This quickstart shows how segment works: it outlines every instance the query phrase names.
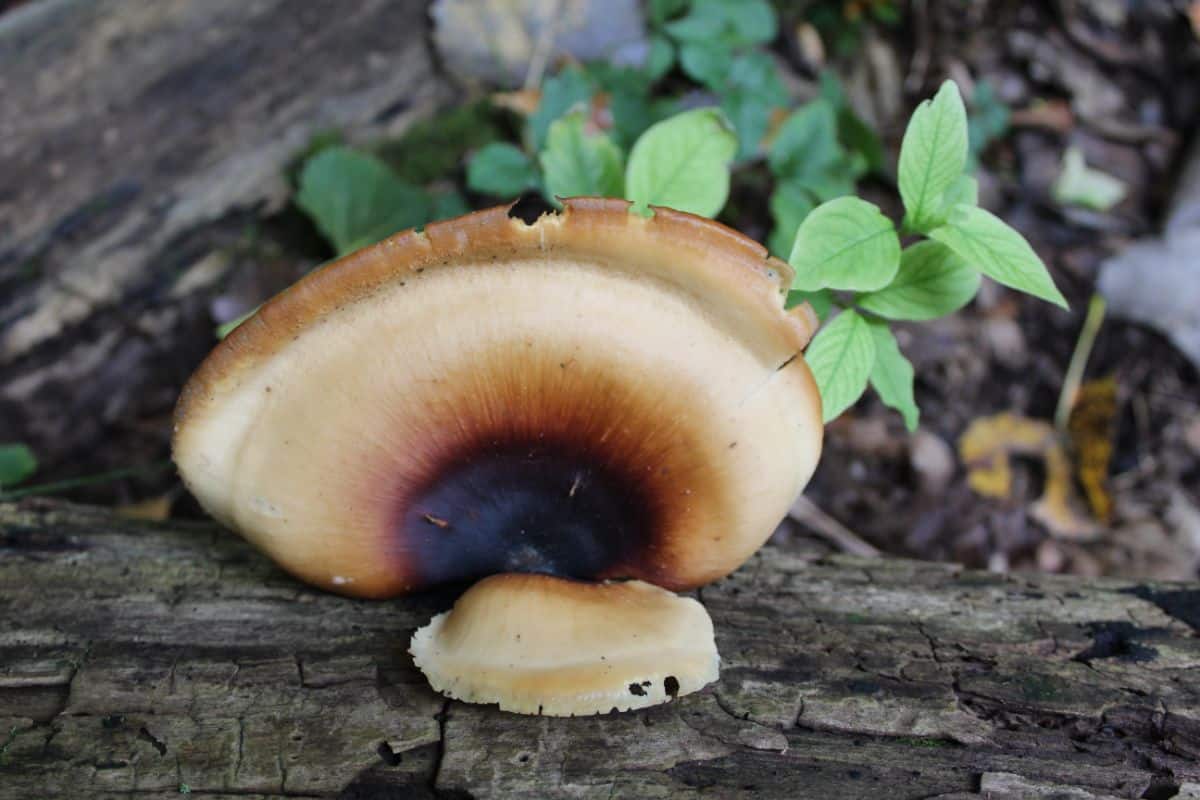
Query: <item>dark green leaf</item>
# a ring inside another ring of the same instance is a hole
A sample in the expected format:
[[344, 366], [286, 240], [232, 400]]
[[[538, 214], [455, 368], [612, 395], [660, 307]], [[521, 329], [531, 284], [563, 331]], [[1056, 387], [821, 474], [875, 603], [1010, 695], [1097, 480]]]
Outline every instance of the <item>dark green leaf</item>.
[[819, 76], [820, 96], [824, 99], [836, 110], [840, 110], [848, 105], [843, 86], [835, 71], [827, 68], [821, 71]]
[[919, 412], [914, 395], [914, 371], [912, 365], [902, 353], [894, 336], [883, 321], [869, 321], [868, 325], [875, 345], [875, 361], [870, 374], [870, 382], [884, 404], [900, 412], [909, 431], [916, 431], [919, 420]]
[[693, 9], [692, 13], [683, 18], [667, 23], [663, 28], [673, 37], [684, 42], [711, 42], [715, 40], [724, 32], [726, 24], [723, 16], [702, 12], [698, 13], [698, 9]]
[[526, 154], [514, 145], [507, 143], [492, 143], [477, 152], [468, 164], [467, 185], [474, 191], [506, 198], [514, 198], [538, 183], [537, 168]]
[[1068, 307], [1065, 299], [1056, 287], [1046, 267], [1026, 240], [1015, 230], [987, 210], [967, 205], [959, 205], [953, 209], [946, 224], [929, 232], [929, 237], [947, 245], [968, 263], [1002, 284], [1030, 294], [1064, 308]]
[[655, 26], [661, 26], [669, 19], [677, 15], [687, 8], [689, 0], [647, 0], [647, 10], [651, 24]]
[[650, 45], [644, 68], [649, 81], [657, 81], [671, 69], [675, 61], [675, 49], [669, 39], [660, 35], [653, 35], [650, 40]]
[[546, 149], [539, 156], [545, 179], [546, 193], [551, 199], [585, 196], [623, 197], [622, 153], [606, 135], [597, 133], [589, 135], [585, 134], [586, 114], [574, 111], [551, 125], [547, 139]]
[[817, 384], [822, 400], [824, 422], [830, 422], [855, 403], [866, 389], [876, 358], [874, 338], [866, 320], [852, 310], [845, 310], [819, 331], [806, 351], [804, 356]]
[[300, 177], [300, 188], [296, 198], [297, 205], [307, 213], [340, 256], [374, 243], [398, 231], [423, 225], [429, 217], [429, 201], [424, 191], [400, 180], [378, 158], [343, 147], [330, 147], [322, 151], [306, 163]]
[[590, 102], [595, 90], [594, 86], [587, 73], [578, 68], [568, 68], [543, 81], [541, 97], [538, 108], [528, 120], [529, 143], [533, 152], [540, 152], [544, 146], [546, 136], [551, 124], [577, 104]]
[[885, 156], [882, 143], [877, 133], [850, 108], [846, 106], [838, 110], [837, 118], [839, 139], [846, 148], [862, 156], [869, 170], [877, 172], [883, 171], [885, 167]]
[[737, 34], [740, 44], [766, 44], [774, 39], [778, 31], [778, 26], [775, 11], [769, 0], [718, 0], [726, 8], [728, 16]]
[[718, 43], [706, 41], [688, 41], [681, 45], [679, 53], [680, 65], [686, 74], [698, 82], [715, 90], [719, 89], [728, 78], [733, 62], [733, 54], [730, 49]]
[[973, 164], [990, 143], [1004, 136], [1008, 131], [1010, 115], [1009, 107], [999, 99], [988, 81], [981, 80], [975, 84], [970, 105], [970, 113], [968, 117], [968, 135], [970, 159]]
[[980, 284], [979, 273], [951, 249], [937, 241], [928, 240], [912, 245], [903, 251], [899, 270], [891, 283], [879, 291], [860, 296], [856, 302], [862, 308], [890, 319], [917, 321], [930, 320], [953, 312], [964, 306], [975, 296]]
[[861, 162], [850, 158], [843, 158], [831, 166], [823, 173], [808, 175], [798, 179], [816, 198], [818, 203], [824, 202], [855, 193], [855, 183], [858, 176], [862, 174], [863, 166]]
[[816, 292], [808, 292], [796, 290], [788, 291], [786, 302], [786, 307], [790, 309], [804, 302], [808, 302], [816, 314], [819, 320], [824, 320], [828, 315], [833, 303], [833, 298], [831, 290], [820, 290]]
[[823, 174], [842, 157], [842, 150], [837, 140], [836, 121], [833, 107], [825, 100], [817, 100], [807, 104], [796, 111], [785, 121], [776, 135], [769, 152], [768, 163], [773, 173], [777, 176], [799, 178]]
[[779, 182], [770, 198], [770, 208], [774, 224], [768, 243], [772, 253], [780, 258], [786, 259], [790, 257], [797, 232], [804, 220], [816, 205], [811, 194], [799, 181], [792, 180]]
[[17, 485], [32, 476], [37, 469], [38, 463], [32, 451], [27, 445], [19, 443], [0, 444], [0, 489], [5, 489]]
[[779, 77], [778, 69], [773, 60], [764, 52], [752, 51], [735, 58], [726, 77], [722, 93], [722, 106], [734, 125], [740, 142], [739, 158], [751, 158], [759, 153], [769, 125], [772, 111], [788, 106], [788, 95]]
[[431, 195], [431, 210], [430, 221], [444, 220], [467, 214], [471, 210], [465, 199], [457, 190], [451, 189], [446, 191], [442, 191]]

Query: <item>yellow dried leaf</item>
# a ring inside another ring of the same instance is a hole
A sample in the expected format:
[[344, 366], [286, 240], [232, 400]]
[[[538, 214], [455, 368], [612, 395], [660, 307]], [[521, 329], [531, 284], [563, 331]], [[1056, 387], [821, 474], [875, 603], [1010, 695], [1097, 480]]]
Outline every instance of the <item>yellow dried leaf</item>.
[[1083, 489], [1092, 513], [1098, 520], [1107, 523], [1111, 517], [1113, 502], [1106, 485], [1116, 433], [1117, 385], [1114, 377], [1084, 383], [1080, 388], [1069, 418], [1068, 429], [1077, 467], [1078, 480]]
[[1052, 534], [1063, 539], [1081, 540], [1094, 537], [1099, 531], [1095, 522], [1080, 510], [1072, 482], [1070, 462], [1061, 446], [1055, 441], [1043, 454], [1046, 472], [1043, 494], [1030, 508], [1030, 514]]
[[174, 492], [135, 503], [118, 506], [115, 510], [118, 515], [126, 518], [153, 521], [161, 521], [168, 518], [174, 501]]
[[1009, 458], [1011, 454], [1040, 455], [1054, 440], [1054, 430], [1048, 423], [1029, 419], [1007, 411], [992, 416], [975, 419], [959, 439], [959, 455], [968, 470], [968, 482], [973, 490], [986, 496], [1001, 499], [1008, 498], [1011, 491], [1011, 469]]
[[1088, 538], [1098, 532], [1095, 523], [1077, 509], [1069, 459], [1048, 422], [1029, 419], [1010, 412], [974, 420], [958, 441], [959, 454], [968, 471], [968, 483], [974, 491], [987, 497], [1009, 499], [1012, 486], [1011, 455], [1027, 455], [1040, 457], [1045, 464], [1046, 476], [1042, 495], [1030, 508], [1030, 514], [1054, 535], [1070, 539]]
[[541, 89], [523, 89], [515, 91], [492, 93], [490, 100], [493, 106], [512, 111], [523, 116], [529, 116], [536, 112], [541, 100]]

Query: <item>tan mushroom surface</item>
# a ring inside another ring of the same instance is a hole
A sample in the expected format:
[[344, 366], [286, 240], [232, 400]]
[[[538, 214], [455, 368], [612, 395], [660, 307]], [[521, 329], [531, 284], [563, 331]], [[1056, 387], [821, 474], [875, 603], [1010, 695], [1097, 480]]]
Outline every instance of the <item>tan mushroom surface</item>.
[[637, 579], [676, 591], [696, 587], [731, 573], [766, 540], [811, 476], [821, 448], [820, 398], [801, 353], [816, 324], [808, 307], [784, 311], [791, 270], [756, 243], [711, 220], [660, 208], [649, 218], [629, 213], [625, 201], [579, 198], [529, 225], [498, 207], [395, 236], [324, 266], [268, 302], [215, 349], [186, 386], [177, 410], [174, 457], [188, 486], [206, 509], [304, 581], [349, 595], [381, 598], [500, 573], [537, 573], [579, 579]]
[[414, 659], [437, 691], [466, 702], [497, 703], [502, 710], [556, 716], [583, 715], [648, 707], [697, 690], [717, 679], [719, 662], [711, 619], [699, 603], [640, 581], [590, 583], [532, 574], [503, 574], [486, 578], [467, 591], [450, 611], [439, 615], [414, 635], [411, 649]]

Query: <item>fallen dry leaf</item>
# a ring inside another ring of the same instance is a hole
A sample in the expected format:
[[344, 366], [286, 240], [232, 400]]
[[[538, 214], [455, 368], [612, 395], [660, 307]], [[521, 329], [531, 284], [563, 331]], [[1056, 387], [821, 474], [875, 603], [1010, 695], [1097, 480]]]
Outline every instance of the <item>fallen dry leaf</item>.
[[134, 503], [118, 506], [115, 510], [118, 516], [133, 519], [152, 521], [160, 521], [168, 519], [176, 495], [173, 491], [169, 493]]
[[1116, 433], [1117, 385], [1115, 378], [1110, 377], [1082, 384], [1069, 417], [1068, 429], [1077, 467], [1077, 475], [1094, 518], [1106, 524], [1111, 520], [1113, 502], [1107, 484]]
[[493, 93], [490, 98], [491, 105], [525, 116], [529, 116], [536, 112], [541, 100], [541, 89], [523, 89], [519, 90]]
[[1051, 425], [1047, 422], [1029, 419], [1010, 412], [975, 419], [959, 439], [959, 454], [968, 471], [968, 484], [977, 494], [1000, 499], [1010, 499], [1012, 485], [1011, 455], [1027, 455], [1040, 457], [1044, 462], [1046, 475], [1042, 496], [1030, 506], [1028, 513], [1052, 534], [1065, 539], [1082, 540], [1094, 537], [1100, 531], [1095, 522], [1078, 510], [1072, 481], [1071, 464]]
[[1073, 128], [1075, 123], [1074, 116], [1068, 103], [1062, 100], [1050, 100], [1046, 101], [1037, 101], [1027, 108], [1013, 110], [1010, 115], [1010, 124], [1014, 127], [1025, 127], [1043, 129], [1058, 133], [1067, 133]]

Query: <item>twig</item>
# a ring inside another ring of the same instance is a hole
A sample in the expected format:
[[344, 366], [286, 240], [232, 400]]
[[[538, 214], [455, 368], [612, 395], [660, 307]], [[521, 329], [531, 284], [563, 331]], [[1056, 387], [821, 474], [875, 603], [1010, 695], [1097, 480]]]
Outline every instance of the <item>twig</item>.
[[912, 13], [917, 21], [915, 25], [916, 33], [916, 46], [910, 62], [909, 70], [904, 82], [904, 90], [910, 94], [914, 94], [920, 90], [926, 79], [931, 59], [931, 53], [929, 17], [926, 0], [915, 0], [912, 4]]
[[1078, 392], [1090, 353], [1105, 315], [1106, 303], [1101, 295], [1094, 293], [1089, 302], [1087, 314], [1068, 367], [1058, 401], [1055, 416], [1055, 426], [1061, 435], [1067, 431], [1070, 414]]
[[556, 0], [552, 5], [548, 19], [543, 26], [533, 49], [522, 88], [527, 91], [539, 88], [541, 84], [557, 34], [558, 23], [562, 15], [562, 0]]
[[804, 496], [800, 496], [789, 510], [789, 517], [803, 524], [845, 552], [864, 557], [881, 557], [881, 552], [814, 504]]

